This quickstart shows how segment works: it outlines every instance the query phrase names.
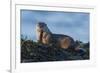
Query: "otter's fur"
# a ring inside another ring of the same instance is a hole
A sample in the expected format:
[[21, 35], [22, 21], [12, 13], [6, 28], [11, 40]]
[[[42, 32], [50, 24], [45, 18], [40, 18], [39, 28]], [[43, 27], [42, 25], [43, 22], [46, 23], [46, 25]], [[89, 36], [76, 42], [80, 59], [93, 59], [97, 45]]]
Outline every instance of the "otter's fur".
[[72, 37], [66, 35], [60, 34], [53, 34], [49, 29], [47, 26], [48, 25], [43, 22], [39, 22], [36, 26], [37, 36], [38, 42], [42, 42], [40, 43], [51, 45], [51, 44], [57, 47], [59, 47], [65, 49], [71, 48], [75, 48], [75, 42]]

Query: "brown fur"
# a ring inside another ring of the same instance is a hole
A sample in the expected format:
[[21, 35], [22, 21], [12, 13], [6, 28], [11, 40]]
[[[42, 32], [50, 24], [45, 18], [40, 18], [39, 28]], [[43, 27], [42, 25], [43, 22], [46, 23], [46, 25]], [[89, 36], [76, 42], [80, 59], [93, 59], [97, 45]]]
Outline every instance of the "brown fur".
[[38, 42], [40, 42], [44, 44], [49, 44], [47, 45], [52, 44], [58, 47], [66, 49], [71, 46], [75, 44], [74, 40], [70, 37], [66, 35], [56, 34], [51, 33], [51, 32], [45, 23], [41, 22], [39, 22], [36, 27], [37, 34]]
[[68, 48], [71, 43], [70, 39], [65, 37], [63, 38], [58, 42], [60, 42], [60, 46], [63, 48]]

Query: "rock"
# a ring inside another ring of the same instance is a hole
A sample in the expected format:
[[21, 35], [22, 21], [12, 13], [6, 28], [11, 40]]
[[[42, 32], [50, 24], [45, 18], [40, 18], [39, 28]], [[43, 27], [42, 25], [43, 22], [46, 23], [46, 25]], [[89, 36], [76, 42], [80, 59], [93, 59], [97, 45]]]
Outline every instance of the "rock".
[[[83, 53], [83, 51], [82, 50], [78, 51], [79, 52], [73, 51], [65, 50], [61, 48], [57, 48], [53, 46], [51, 46], [40, 44], [36, 42], [30, 41], [26, 41], [28, 42], [24, 42], [24, 43], [21, 47], [21, 61], [22, 63], [33, 62], [40, 62], [55, 61], [61, 61], [76, 60], [82, 60], [86, 59], [86, 57], [87, 57], [87, 60], [88, 58], [88, 56], [86, 56], [87, 55], [85, 53], [84, 54]], [[85, 54], [85, 56], [84, 57], [84, 55]]]

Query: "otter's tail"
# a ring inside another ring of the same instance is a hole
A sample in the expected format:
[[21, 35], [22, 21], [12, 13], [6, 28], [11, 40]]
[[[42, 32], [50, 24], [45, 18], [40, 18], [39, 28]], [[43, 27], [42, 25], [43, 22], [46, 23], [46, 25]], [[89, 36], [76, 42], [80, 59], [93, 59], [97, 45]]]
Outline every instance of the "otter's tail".
[[80, 47], [80, 43], [81, 42], [77, 41], [75, 43], [75, 51], [77, 51], [81, 56], [85, 54], [86, 52], [86, 50], [85, 49]]

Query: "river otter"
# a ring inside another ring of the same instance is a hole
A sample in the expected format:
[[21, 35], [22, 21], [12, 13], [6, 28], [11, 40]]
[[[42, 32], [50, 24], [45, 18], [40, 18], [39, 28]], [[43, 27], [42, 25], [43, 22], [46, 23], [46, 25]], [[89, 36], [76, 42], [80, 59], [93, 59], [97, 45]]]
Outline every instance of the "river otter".
[[47, 26], [47, 24], [43, 22], [39, 22], [36, 26], [37, 36], [38, 42], [49, 45], [51, 45], [65, 49], [71, 48], [75, 49], [76, 45], [76, 44], [72, 37], [66, 35], [60, 34], [55, 34], [51, 32]]

